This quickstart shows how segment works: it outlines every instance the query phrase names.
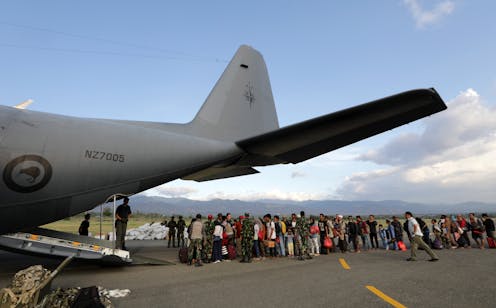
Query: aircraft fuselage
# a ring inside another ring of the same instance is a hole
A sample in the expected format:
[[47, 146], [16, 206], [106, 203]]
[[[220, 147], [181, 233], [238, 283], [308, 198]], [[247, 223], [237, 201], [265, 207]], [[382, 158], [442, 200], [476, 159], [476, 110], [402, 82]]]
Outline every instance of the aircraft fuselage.
[[123, 121], [109, 120], [85, 119], [51, 114], [0, 106], [0, 170], [3, 170], [3, 180], [0, 184], [0, 233], [36, 226], [67, 217], [93, 208], [104, 201], [114, 193], [133, 194], [195, 172], [213, 164], [234, 159], [242, 154], [234, 143], [217, 141], [166, 130], [169, 124], [144, 126]]

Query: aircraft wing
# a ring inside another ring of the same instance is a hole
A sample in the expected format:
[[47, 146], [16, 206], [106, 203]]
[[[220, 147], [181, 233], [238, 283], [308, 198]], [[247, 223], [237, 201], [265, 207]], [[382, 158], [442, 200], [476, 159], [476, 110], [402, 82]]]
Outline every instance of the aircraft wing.
[[249, 167], [244, 167], [232, 165], [225, 167], [211, 167], [192, 174], [185, 176], [180, 179], [187, 180], [193, 180], [199, 182], [214, 180], [233, 177], [239, 176], [260, 173], [257, 170]]
[[441, 111], [448, 108], [435, 90], [431, 89], [412, 90], [316, 118], [289, 126], [267, 133], [240, 141], [235, 143], [248, 154], [239, 161], [237, 165], [260, 166], [281, 163], [298, 163], [389, 130]]

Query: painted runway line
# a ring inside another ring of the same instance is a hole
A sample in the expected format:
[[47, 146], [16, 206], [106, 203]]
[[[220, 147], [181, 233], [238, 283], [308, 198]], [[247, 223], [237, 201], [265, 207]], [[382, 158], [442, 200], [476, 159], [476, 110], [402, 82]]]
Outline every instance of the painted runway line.
[[398, 308], [405, 308], [407, 307], [392, 298], [388, 296], [376, 288], [372, 286], [366, 286], [366, 288], [380, 298], [393, 306], [393, 307]]
[[345, 258], [339, 258], [339, 261], [344, 269], [346, 270], [350, 270], [351, 269], [350, 267], [344, 259]]

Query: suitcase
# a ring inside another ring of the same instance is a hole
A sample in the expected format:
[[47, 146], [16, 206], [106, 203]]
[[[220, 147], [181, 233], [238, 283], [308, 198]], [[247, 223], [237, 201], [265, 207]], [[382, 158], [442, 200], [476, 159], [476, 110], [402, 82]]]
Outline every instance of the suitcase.
[[184, 247], [179, 249], [179, 259], [181, 263], [187, 263], [188, 261], [188, 248]]
[[236, 259], [237, 254], [236, 249], [234, 246], [230, 245], [228, 247], [228, 257], [231, 261], [232, 260]]
[[490, 237], [487, 237], [487, 240], [489, 248], [496, 248], [496, 243], [494, 239]]

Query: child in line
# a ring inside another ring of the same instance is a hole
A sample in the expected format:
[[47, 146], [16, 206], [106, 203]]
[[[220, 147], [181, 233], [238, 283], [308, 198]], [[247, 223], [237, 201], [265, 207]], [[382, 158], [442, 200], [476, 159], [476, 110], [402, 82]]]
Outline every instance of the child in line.
[[286, 236], [287, 242], [288, 256], [291, 258], [295, 257], [294, 256], [294, 235], [292, 231], [292, 228], [288, 228], [287, 231]]

